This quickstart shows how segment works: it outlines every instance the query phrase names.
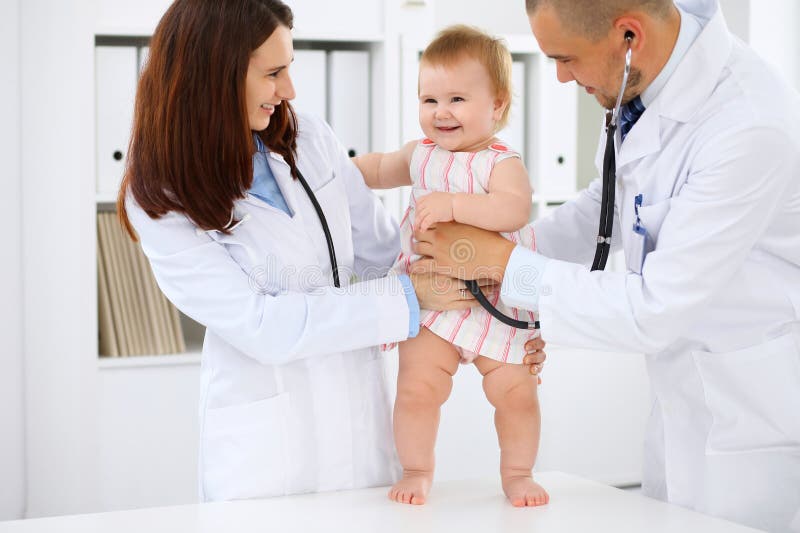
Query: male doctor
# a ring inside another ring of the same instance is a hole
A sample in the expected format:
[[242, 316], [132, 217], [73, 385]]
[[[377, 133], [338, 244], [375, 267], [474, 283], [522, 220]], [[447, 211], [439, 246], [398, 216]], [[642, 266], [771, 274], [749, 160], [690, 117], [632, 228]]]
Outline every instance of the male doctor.
[[[542, 336], [552, 343], [603, 350], [644, 352], [655, 398], [646, 434], [643, 491], [650, 496], [744, 524], [775, 531], [800, 530], [800, 97], [749, 48], [730, 34], [716, 0], [526, 0], [531, 27], [543, 53], [557, 61], [558, 80], [576, 82], [608, 109], [614, 106], [621, 83], [626, 53], [630, 45], [632, 68], [615, 141], [616, 183], [612, 249], [624, 249], [628, 272], [589, 271], [597, 242], [602, 183], [598, 178], [574, 200], [535, 224], [537, 253], [516, 246], [496, 234], [457, 224], [443, 224], [417, 236], [419, 253], [432, 257], [437, 271], [455, 273], [492, 272], [506, 304], [539, 312]], [[468, 241], [475, 253], [470, 259], [451, 257], [451, 250]], [[601, 134], [597, 165], [601, 170], [606, 138]], [[419, 294], [423, 308], [428, 296]]]

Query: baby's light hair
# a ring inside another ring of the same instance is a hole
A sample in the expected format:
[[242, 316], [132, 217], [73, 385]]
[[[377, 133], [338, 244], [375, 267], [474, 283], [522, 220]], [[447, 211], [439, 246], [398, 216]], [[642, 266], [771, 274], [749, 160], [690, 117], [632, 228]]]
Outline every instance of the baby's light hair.
[[453, 25], [442, 30], [423, 52], [421, 58], [421, 63], [427, 63], [434, 66], [448, 66], [466, 58], [474, 59], [484, 66], [491, 81], [495, 93], [495, 97], [507, 103], [502, 115], [497, 124], [496, 131], [502, 130], [508, 122], [510, 111], [512, 95], [512, 58], [510, 52], [501, 39], [495, 38], [474, 27], [463, 25]]

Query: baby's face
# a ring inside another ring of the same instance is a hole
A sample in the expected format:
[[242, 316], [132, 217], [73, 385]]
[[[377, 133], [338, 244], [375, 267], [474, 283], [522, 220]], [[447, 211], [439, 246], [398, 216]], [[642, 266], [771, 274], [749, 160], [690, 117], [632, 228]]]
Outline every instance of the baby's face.
[[424, 62], [420, 65], [419, 84], [419, 119], [423, 132], [439, 146], [450, 151], [474, 152], [484, 149], [492, 142], [497, 122], [501, 117], [506, 103], [497, 99], [487, 71], [477, 60], [465, 58], [451, 65], [434, 65]]

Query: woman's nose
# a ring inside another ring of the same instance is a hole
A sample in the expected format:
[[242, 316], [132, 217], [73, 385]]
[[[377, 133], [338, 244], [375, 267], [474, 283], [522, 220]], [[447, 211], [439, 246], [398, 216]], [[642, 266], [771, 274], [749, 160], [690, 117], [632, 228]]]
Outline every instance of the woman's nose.
[[278, 82], [276, 89], [276, 95], [283, 100], [291, 100], [295, 98], [296, 94], [294, 86], [291, 77], [287, 74], [283, 79]]

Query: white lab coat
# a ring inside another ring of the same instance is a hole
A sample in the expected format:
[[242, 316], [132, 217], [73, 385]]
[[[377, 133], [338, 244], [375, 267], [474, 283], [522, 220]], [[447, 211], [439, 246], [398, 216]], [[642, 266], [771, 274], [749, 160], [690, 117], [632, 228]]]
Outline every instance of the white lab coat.
[[[328, 126], [317, 119], [300, 115], [297, 165], [314, 191], [331, 227], [343, 289], [332, 288], [331, 267], [321, 223], [300, 183], [291, 179], [288, 166], [278, 154], [270, 154], [270, 164], [294, 218], [250, 195], [235, 204], [236, 218], [243, 221], [230, 234], [200, 230], [184, 215], [172, 213], [152, 221], [131, 198], [126, 208], [162, 291], [183, 312], [207, 327], [203, 348], [201, 374], [199, 476], [201, 500], [226, 500], [383, 485], [393, 482], [399, 472], [391, 434], [389, 402], [384, 381], [384, 362], [375, 345], [406, 339], [409, 327], [409, 307], [397, 277], [383, 277], [399, 251], [399, 231], [346, 155]], [[352, 283], [351, 273], [366, 281]]]
[[[597, 179], [576, 199], [535, 224], [539, 252], [552, 258], [542, 273], [539, 305], [542, 335], [548, 342], [610, 351], [645, 352], [654, 398], [645, 444], [643, 492], [702, 512], [770, 530], [800, 529], [800, 98], [747, 47], [730, 34], [715, 0], [676, 2], [707, 23], [668, 82], [626, 138], [617, 154], [616, 214], [612, 246], [622, 247], [628, 260], [628, 273], [589, 272], [599, 221], [601, 182]], [[642, 265], [634, 263], [634, 197], [642, 193], [641, 221], [656, 244]], [[606, 137], [601, 135], [596, 165], [601, 172]], [[525, 307], [525, 298], [503, 299], [507, 304]]]

